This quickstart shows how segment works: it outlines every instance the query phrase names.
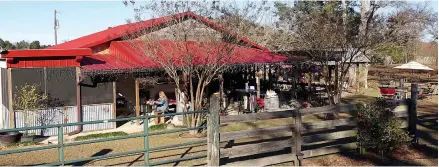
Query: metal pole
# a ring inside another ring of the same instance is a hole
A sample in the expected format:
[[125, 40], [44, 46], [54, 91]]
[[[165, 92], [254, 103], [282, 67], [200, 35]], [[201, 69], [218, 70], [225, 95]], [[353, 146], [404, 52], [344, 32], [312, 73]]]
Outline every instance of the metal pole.
[[55, 41], [55, 45], [57, 45], [57, 17], [56, 16], [57, 12], [58, 11], [54, 10], [54, 33]]
[[149, 161], [149, 144], [148, 127], [148, 117], [145, 113], [144, 115], [143, 118], [144, 136], [145, 134], [144, 141], [144, 149], [146, 150], [145, 153], [144, 157], [145, 159], [146, 166], [149, 166], [150, 162]]

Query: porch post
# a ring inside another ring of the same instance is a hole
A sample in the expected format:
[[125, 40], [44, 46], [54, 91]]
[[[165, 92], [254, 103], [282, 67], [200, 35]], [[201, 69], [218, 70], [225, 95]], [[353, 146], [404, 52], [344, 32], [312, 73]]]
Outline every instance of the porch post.
[[15, 128], [15, 116], [13, 108], [13, 98], [12, 89], [13, 89], [12, 85], [12, 81], [11, 68], [7, 68], [7, 76], [8, 92], [8, 100], [9, 106], [8, 106], [10, 114], [9, 121], [9, 128]]
[[359, 63], [357, 63], [356, 66], [356, 75], [355, 76], [356, 80], [355, 78], [356, 84], [355, 82], [356, 86], [356, 90], [357, 94], [360, 90], [359, 88], [360, 76], [359, 78], [360, 74]]
[[[116, 93], [117, 95], [116, 88], [116, 81], [113, 81], [112, 86], [113, 84], [113, 99], [112, 110], [112, 114], [113, 114], [112, 118], [115, 119], [117, 118], [116, 105], [116, 96], [117, 98]], [[113, 128], [116, 128], [117, 125], [115, 121], [113, 124]]]
[[269, 81], [269, 89], [272, 89], [272, 67], [273, 66], [269, 65], [269, 73], [268, 77]]
[[219, 76], [219, 86], [220, 86], [219, 90], [220, 100], [219, 98], [220, 102], [219, 100], [220, 104], [220, 111], [219, 111], [220, 113], [225, 111], [223, 110], [225, 106], [224, 103], [225, 103], [224, 94], [223, 84], [224, 85], [223, 73], [220, 73]]
[[256, 98], [260, 98], [260, 86], [261, 82], [260, 84], [260, 79], [262, 76], [263, 75], [259, 75], [262, 73], [258, 70], [260, 69], [257, 69], [255, 75], [256, 75], [255, 79], [256, 77]]
[[332, 76], [332, 72], [333, 68], [329, 66], [328, 69], [328, 81], [327, 81], [330, 86], [331, 84]]
[[[136, 108], [135, 106], [136, 117], [139, 117], [140, 115], [140, 106], [139, 91], [139, 82], [137, 78], [135, 80], [135, 92]], [[140, 125], [140, 119], [137, 119], [136, 121], [137, 125]]]

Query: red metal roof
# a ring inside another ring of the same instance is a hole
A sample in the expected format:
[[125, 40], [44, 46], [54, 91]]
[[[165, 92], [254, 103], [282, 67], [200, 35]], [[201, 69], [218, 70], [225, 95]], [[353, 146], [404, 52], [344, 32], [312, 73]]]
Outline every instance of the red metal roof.
[[37, 49], [17, 50], [10, 50], [4, 51], [1, 53], [1, 57], [4, 58], [8, 58], [29, 57], [56, 57], [77, 56], [87, 56], [92, 54], [92, 50], [87, 48], [78, 48], [74, 49]]
[[[174, 20], [191, 18], [197, 20], [214, 29], [218, 31], [238, 37], [236, 33], [227, 30], [211, 21], [192, 12], [186, 12], [168, 16], [148, 20], [140, 22], [122, 25], [92, 34], [73, 40], [60, 44], [50, 47], [50, 49], [58, 49], [65, 48], [63, 49], [74, 48], [88, 48], [120, 38], [124, 37], [126, 35], [130, 35], [135, 33], [139, 31], [158, 26]], [[259, 45], [243, 37], [242, 37], [240, 42], [246, 43], [256, 48], [263, 50], [269, 50]]]
[[87, 48], [79, 48], [75, 49], [40, 49], [18, 50], [10, 50], [1, 52], [1, 58], [6, 58], [7, 66], [9, 68], [25, 68], [46, 67], [53, 67], [76, 66], [80, 66], [81, 61], [84, 56], [88, 56], [92, 54], [92, 50]]
[[230, 44], [222, 42], [218, 43], [189, 41], [185, 42], [180, 42], [165, 40], [161, 40], [147, 45], [141, 41], [112, 41], [110, 47], [110, 54], [102, 55], [95, 55], [89, 56], [83, 59], [82, 64], [84, 70], [107, 70], [160, 67], [161, 65], [151, 59], [156, 56], [147, 56], [147, 54], [153, 52], [160, 60], [172, 60], [174, 65], [182, 65], [186, 63], [181, 62], [192, 57], [192, 63], [199, 65], [203, 65], [215, 63], [235, 64], [258, 63], [273, 63], [286, 61], [288, 58], [280, 55], [271, 53], [264, 50]]

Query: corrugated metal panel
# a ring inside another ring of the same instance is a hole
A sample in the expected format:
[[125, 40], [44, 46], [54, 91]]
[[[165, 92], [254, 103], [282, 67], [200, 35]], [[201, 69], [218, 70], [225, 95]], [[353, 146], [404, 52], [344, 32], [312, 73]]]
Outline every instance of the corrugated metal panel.
[[[40, 110], [39, 114], [37, 115], [33, 115], [31, 119], [26, 119], [29, 120], [29, 126], [39, 126], [55, 124], [70, 123], [77, 122], [76, 115], [76, 106], [67, 106], [65, 107], [61, 107], [51, 108], [43, 110]], [[29, 131], [29, 133], [41, 134], [46, 136], [50, 136], [57, 135], [58, 130], [55, 128], [48, 128], [50, 129], [36, 130]], [[25, 127], [24, 113], [20, 112], [15, 112], [15, 121], [16, 128]], [[64, 127], [64, 132], [67, 133], [74, 131], [77, 128], [74, 126]]]
[[[77, 122], [76, 111], [76, 106], [69, 106], [67, 107], [60, 107], [43, 110], [41, 110], [39, 115], [34, 115], [32, 119], [30, 119], [29, 126], [40, 126], [54, 124], [70, 123]], [[96, 105], [83, 105], [82, 108], [83, 117], [83, 121], [91, 121], [113, 119], [112, 104], [98, 104]], [[100, 124], [92, 124], [83, 126], [83, 131], [94, 131], [99, 130], [110, 129], [114, 128], [114, 123], [102, 123]], [[48, 136], [52, 136], [57, 135], [57, 128], [48, 128], [50, 129], [45, 129], [41, 132], [41, 130], [34, 130], [28, 132], [30, 133], [41, 134]], [[15, 112], [16, 128], [25, 127], [24, 114], [21, 112]], [[68, 133], [76, 130], [77, 126], [70, 126], [64, 128], [64, 132]], [[9, 123], [7, 116], [6, 122]]]
[[[96, 105], [83, 105], [82, 108], [83, 117], [83, 121], [87, 121], [104, 120], [111, 119], [113, 118], [112, 105], [113, 104], [98, 104]], [[94, 124], [84, 125], [83, 128], [84, 131], [92, 131], [115, 128], [112, 126], [115, 124], [111, 123], [102, 123], [98, 124]]]
[[1, 111], [2, 118], [1, 116], [2, 120], [1, 118], [2, 123], [1, 121], [0, 125], [0, 129], [6, 129], [10, 128], [9, 125], [10, 113], [7, 107], [1, 104], [0, 105], [2, 105], [1, 109], [0, 113]]

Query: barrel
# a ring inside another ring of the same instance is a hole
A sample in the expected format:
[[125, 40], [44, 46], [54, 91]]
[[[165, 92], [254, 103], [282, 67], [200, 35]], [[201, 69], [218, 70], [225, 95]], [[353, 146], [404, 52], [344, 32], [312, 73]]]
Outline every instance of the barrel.
[[276, 96], [272, 97], [265, 97], [264, 100], [264, 110], [267, 111], [271, 111], [278, 110], [279, 108], [279, 98]]

